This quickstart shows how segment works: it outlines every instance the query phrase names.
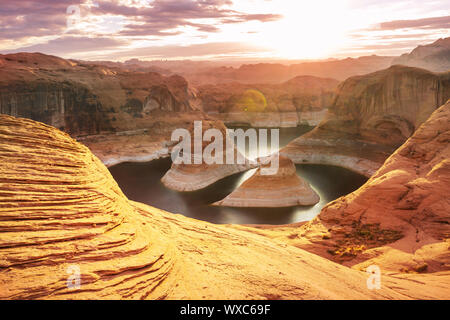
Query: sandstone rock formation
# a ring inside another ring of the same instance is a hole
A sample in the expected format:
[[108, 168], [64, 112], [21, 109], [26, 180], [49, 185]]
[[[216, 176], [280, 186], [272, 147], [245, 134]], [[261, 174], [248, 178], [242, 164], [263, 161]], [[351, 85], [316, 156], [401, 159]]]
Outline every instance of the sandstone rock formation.
[[[205, 131], [209, 129], [216, 129], [220, 130], [223, 139], [222, 144], [222, 150], [219, 151], [222, 159], [222, 164], [218, 163], [208, 164], [203, 158], [200, 164], [195, 164], [195, 157], [202, 157], [205, 149], [211, 142], [202, 140], [201, 151], [199, 155], [196, 151], [194, 144], [194, 126], [192, 125], [189, 131], [192, 138], [191, 143], [191, 148], [190, 153], [191, 163], [173, 163], [170, 170], [165, 174], [161, 180], [164, 185], [172, 190], [188, 192], [202, 189], [228, 176], [251, 169], [256, 166], [244, 157], [244, 164], [237, 161], [239, 154], [235, 145], [231, 143], [227, 143], [227, 139], [231, 140], [226, 132], [227, 128], [219, 121], [203, 121], [201, 135], [203, 136]], [[233, 164], [226, 164], [226, 155], [230, 148], [235, 160], [234, 159]]]
[[175, 126], [163, 116], [168, 112], [175, 114], [195, 113], [198, 119], [204, 118], [196, 107], [197, 102], [185, 79], [179, 76], [165, 77], [153, 72], [132, 72], [117, 68], [82, 63], [37, 53], [20, 53], [16, 54], [0, 55], [0, 113], [24, 117], [44, 122], [67, 132], [74, 136], [89, 135], [107, 132], [120, 132], [147, 128], [157, 123], [165, 123], [169, 126]]
[[[449, 289], [442, 275], [383, 275], [382, 289], [369, 291], [366, 285], [367, 273], [353, 270], [266, 236], [249, 233], [232, 227], [215, 225], [186, 218], [130, 201], [122, 193], [105, 167], [88, 149], [54, 128], [29, 120], [0, 115], [0, 171], [0, 299], [351, 299], [403, 299], [420, 298], [425, 299], [448, 298]], [[72, 280], [73, 270], [79, 270], [81, 278], [80, 287], [68, 287], [68, 280]], [[429, 176], [434, 177], [441, 169], [436, 167]]]
[[[275, 174], [271, 175], [263, 175], [260, 168], [247, 180], [242, 183], [239, 187], [224, 199], [215, 203], [214, 205], [234, 207], [288, 207], [301, 205], [308, 206], [317, 204], [320, 200], [320, 198], [307, 182], [297, 175], [295, 166], [290, 159], [283, 157], [279, 157], [278, 168]], [[269, 169], [270, 164], [263, 164], [263, 168]]]
[[246, 84], [234, 83], [215, 85], [206, 85], [198, 87], [197, 97], [202, 101], [203, 110], [209, 115], [231, 125], [244, 124], [256, 127], [295, 127], [300, 124], [316, 125], [322, 120], [326, 113], [326, 109], [331, 106], [338, 81], [333, 79], [308, 76], [299, 76], [281, 84]]
[[266, 234], [263, 230], [259, 232], [357, 269], [363, 269], [370, 265], [376, 265], [386, 272], [392, 272], [398, 275], [408, 273], [434, 273], [440, 277], [443, 283], [450, 283], [450, 216], [448, 191], [450, 187], [450, 100], [445, 105], [439, 108], [416, 132], [411, 138], [386, 160], [383, 166], [358, 190], [327, 205], [316, 219], [301, 226], [272, 227]]
[[296, 163], [315, 163], [341, 166], [360, 173], [369, 177], [382, 165], [385, 159], [409, 137], [431, 114], [436, 109], [450, 98], [450, 73], [436, 74], [422, 69], [400, 66], [394, 66], [384, 70], [362, 76], [350, 78], [339, 85], [337, 96], [325, 120], [312, 131], [303, 136], [298, 138], [282, 149], [281, 154], [289, 157]]
[[409, 53], [406, 53], [397, 58], [393, 60], [392, 64], [398, 64], [415, 67], [423, 68], [431, 71], [438, 72], [445, 72], [450, 70], [450, 37], [446, 38], [442, 38], [430, 44], [422, 46], [419, 46], [413, 50]]
[[195, 120], [201, 120], [206, 118], [205, 114], [198, 110], [199, 101], [185, 79], [176, 75], [166, 77], [154, 72], [131, 71], [117, 67], [113, 64], [91, 64], [83, 62], [63, 59], [38, 53], [20, 53], [16, 54], [0, 55], [0, 113], [29, 118], [49, 124], [79, 138], [85, 143], [109, 165], [128, 160], [149, 160], [166, 154], [164, 147], [159, 147], [170, 140], [173, 129], [188, 127]]

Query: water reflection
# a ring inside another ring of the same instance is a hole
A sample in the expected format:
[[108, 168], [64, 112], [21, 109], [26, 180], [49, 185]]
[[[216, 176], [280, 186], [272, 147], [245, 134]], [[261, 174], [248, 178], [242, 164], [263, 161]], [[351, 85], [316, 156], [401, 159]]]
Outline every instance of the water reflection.
[[[297, 165], [297, 172], [300, 176], [308, 181], [321, 198], [320, 202], [314, 206], [306, 207], [280, 208], [232, 208], [211, 206], [210, 204], [223, 199], [254, 173], [254, 170], [234, 175], [221, 180], [214, 184], [202, 190], [186, 193], [180, 193], [168, 189], [159, 181], [170, 168], [171, 164], [171, 159], [160, 159], [147, 163], [124, 163], [110, 168], [111, 173], [129, 199], [147, 204], [174, 213], [179, 213], [192, 218], [222, 224], [284, 224], [310, 220], [315, 217], [326, 204], [339, 197], [354, 191], [366, 181], [364, 177], [345, 169], [331, 166], [313, 165]], [[310, 130], [310, 127], [280, 129], [280, 147], [284, 146], [293, 139]]]

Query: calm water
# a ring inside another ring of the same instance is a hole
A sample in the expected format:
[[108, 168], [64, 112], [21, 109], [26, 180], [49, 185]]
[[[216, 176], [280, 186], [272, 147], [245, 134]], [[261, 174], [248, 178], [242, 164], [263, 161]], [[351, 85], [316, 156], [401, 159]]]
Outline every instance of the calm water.
[[[366, 178], [343, 168], [319, 165], [297, 165], [297, 172], [301, 177], [308, 181], [321, 198], [320, 202], [314, 206], [286, 208], [232, 208], [211, 206], [210, 204], [222, 199], [232, 192], [245, 180], [253, 174], [255, 170], [251, 170], [247, 172], [234, 175], [221, 180], [205, 189], [193, 192], [181, 193], [166, 188], [160, 181], [164, 174], [170, 169], [172, 161], [168, 158], [156, 160], [148, 163], [123, 163], [110, 168], [111, 173], [123, 191], [130, 199], [175, 213], [179, 213], [192, 218], [222, 224], [230, 223], [237, 224], [284, 224], [312, 220], [327, 203], [355, 190], [365, 183]], [[293, 139], [310, 130], [310, 127], [280, 129], [280, 148]]]

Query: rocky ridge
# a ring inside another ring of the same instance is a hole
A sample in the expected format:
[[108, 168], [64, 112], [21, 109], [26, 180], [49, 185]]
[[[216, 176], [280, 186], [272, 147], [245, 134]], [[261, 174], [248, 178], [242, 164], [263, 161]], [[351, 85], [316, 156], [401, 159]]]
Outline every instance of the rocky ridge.
[[406, 53], [397, 58], [393, 60], [392, 64], [398, 64], [415, 67], [423, 68], [431, 71], [438, 72], [446, 72], [450, 70], [450, 37], [446, 38], [442, 38], [430, 44], [417, 47], [409, 53]]
[[[193, 125], [188, 129], [192, 138], [190, 152], [190, 163], [172, 163], [171, 169], [164, 175], [161, 181], [167, 188], [178, 191], [185, 192], [193, 191], [202, 189], [228, 176], [256, 167], [257, 163], [252, 163], [246, 158], [240, 154], [228, 135], [227, 130], [223, 122], [217, 121], [203, 121], [201, 134], [203, 138], [206, 129], [217, 129], [221, 132], [222, 142], [222, 150], [216, 151], [221, 158], [221, 163], [216, 163], [208, 164], [204, 158], [201, 159], [201, 163], [195, 164], [195, 157], [203, 157], [206, 148], [210, 144], [202, 138], [201, 155], [195, 150], [194, 139], [195, 134]], [[226, 156], [229, 151], [233, 154], [233, 164], [226, 164]], [[237, 161], [239, 155], [243, 157], [243, 164]]]

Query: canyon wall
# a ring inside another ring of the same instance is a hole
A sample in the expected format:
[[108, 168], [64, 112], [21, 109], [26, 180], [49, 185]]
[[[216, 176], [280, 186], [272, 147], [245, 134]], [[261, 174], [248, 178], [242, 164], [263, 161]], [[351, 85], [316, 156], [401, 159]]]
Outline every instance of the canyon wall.
[[[107, 66], [87, 64], [36, 53], [20, 53], [0, 56], [0, 113], [34, 119], [57, 127], [75, 136], [91, 135], [108, 132], [117, 132], [137, 130], [160, 125], [168, 127], [178, 127], [183, 120], [171, 119], [166, 114], [197, 113], [197, 118], [202, 118], [201, 112], [197, 111], [195, 98], [184, 78], [177, 76], [165, 77], [153, 72], [133, 72]], [[168, 134], [165, 130], [162, 134]]]
[[15, 116], [28, 118], [50, 124], [58, 128], [74, 135], [85, 134], [94, 134], [104, 131], [113, 130], [106, 111], [92, 92], [84, 86], [76, 83], [41, 81], [37, 81], [19, 81], [9, 82], [0, 88], [0, 113], [7, 114]]
[[334, 96], [334, 92], [339, 82], [333, 79], [312, 77], [313, 76], [300, 76], [280, 84], [250, 84], [232, 83], [216, 85], [206, 85], [198, 87], [197, 96], [202, 102], [203, 110], [210, 116], [221, 120], [230, 125], [249, 125], [255, 127], [294, 127], [300, 124], [316, 126], [326, 115], [326, 110], [332, 103]]
[[394, 66], [387, 69], [363, 76], [353, 77], [340, 84], [333, 104], [330, 108], [326, 119], [312, 131], [303, 136], [296, 139], [283, 149], [282, 153], [297, 163], [318, 163], [342, 166], [370, 177], [383, 163], [386, 158], [408, 138], [436, 109], [450, 98], [450, 73], [436, 74], [422, 69], [400, 66]]
[[[446, 284], [450, 273], [450, 210], [450, 200], [448, 196], [450, 185], [450, 100], [431, 115], [429, 119], [419, 127], [412, 137], [390, 156], [366, 184], [356, 191], [327, 205], [315, 219], [299, 227], [273, 227], [266, 234], [294, 245], [356, 269], [363, 270], [370, 265], [376, 265], [386, 272], [401, 274], [434, 273]], [[287, 237], [286, 231], [292, 231], [295, 236]]]

